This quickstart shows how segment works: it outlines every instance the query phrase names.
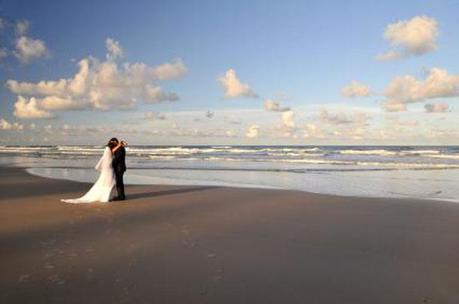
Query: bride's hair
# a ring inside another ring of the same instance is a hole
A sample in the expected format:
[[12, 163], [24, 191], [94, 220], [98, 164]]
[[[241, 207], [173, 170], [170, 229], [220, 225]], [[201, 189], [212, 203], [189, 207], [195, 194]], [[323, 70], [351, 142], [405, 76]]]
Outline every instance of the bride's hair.
[[117, 138], [112, 138], [112, 140], [111, 138], [107, 144], [107, 146], [111, 149], [112, 149], [117, 145], [115, 141], [116, 139]]

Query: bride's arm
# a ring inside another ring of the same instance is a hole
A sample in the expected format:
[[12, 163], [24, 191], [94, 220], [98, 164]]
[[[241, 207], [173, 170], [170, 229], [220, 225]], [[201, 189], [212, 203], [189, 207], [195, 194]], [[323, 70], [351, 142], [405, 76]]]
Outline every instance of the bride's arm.
[[116, 146], [110, 151], [113, 153], [115, 153], [121, 146], [122, 148], [122, 143], [120, 142], [116, 145], [118, 146]]

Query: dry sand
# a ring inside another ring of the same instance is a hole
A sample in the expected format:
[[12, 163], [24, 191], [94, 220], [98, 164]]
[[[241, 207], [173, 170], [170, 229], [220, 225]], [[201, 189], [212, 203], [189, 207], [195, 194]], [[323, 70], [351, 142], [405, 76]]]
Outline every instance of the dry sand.
[[61, 203], [58, 199], [78, 197], [88, 189], [88, 184], [48, 179], [32, 176], [18, 168], [0, 168], [0, 303], [268, 303], [459, 303], [459, 204], [443, 202], [339, 197], [289, 191], [191, 186], [127, 186], [128, 201], [77, 205]]

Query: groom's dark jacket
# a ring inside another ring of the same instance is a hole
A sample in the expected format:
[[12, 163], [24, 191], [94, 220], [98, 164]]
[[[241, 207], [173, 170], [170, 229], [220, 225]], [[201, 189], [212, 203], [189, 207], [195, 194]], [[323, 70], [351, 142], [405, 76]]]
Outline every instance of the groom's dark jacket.
[[113, 154], [112, 166], [115, 172], [124, 172], [126, 171], [125, 154], [126, 154], [125, 149], [124, 147], [120, 147], [119, 149], [115, 151], [114, 156]]

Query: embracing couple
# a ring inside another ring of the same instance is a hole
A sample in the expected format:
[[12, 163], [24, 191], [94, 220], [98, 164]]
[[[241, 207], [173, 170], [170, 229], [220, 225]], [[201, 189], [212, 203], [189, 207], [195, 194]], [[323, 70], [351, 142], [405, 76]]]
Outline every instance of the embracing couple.
[[[103, 155], [95, 167], [96, 170], [101, 171], [98, 179], [88, 192], [82, 197], [75, 199], [62, 199], [61, 201], [68, 203], [80, 203], [103, 202], [108, 202], [112, 200], [125, 200], [123, 177], [126, 168], [125, 157], [126, 153], [125, 148], [128, 144], [124, 141], [120, 141], [116, 138], [112, 138], [106, 146]], [[113, 187], [116, 184], [118, 196], [111, 198], [111, 194]]]

